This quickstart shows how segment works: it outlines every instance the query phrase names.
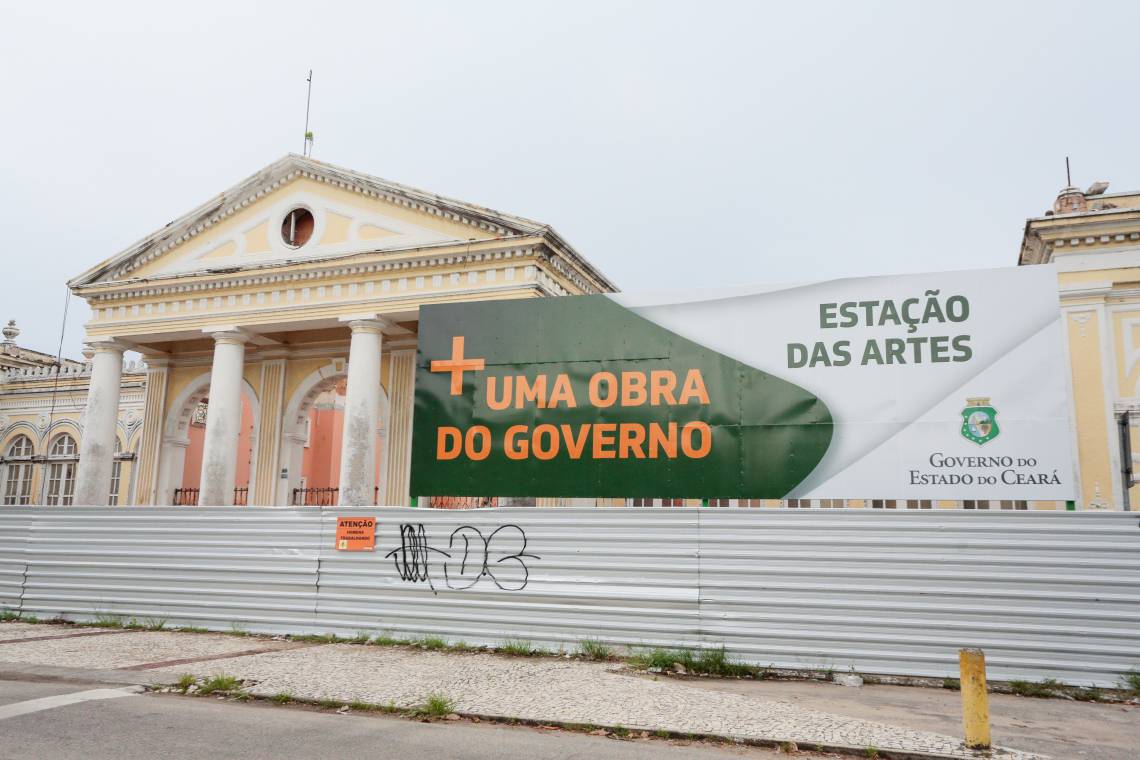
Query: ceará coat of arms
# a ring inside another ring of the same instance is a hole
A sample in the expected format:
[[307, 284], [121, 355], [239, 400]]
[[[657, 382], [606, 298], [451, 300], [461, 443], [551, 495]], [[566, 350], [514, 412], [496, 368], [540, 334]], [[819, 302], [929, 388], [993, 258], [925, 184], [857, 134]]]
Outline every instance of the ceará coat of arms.
[[967, 405], [961, 412], [963, 420], [960, 433], [963, 437], [977, 444], [982, 445], [996, 438], [1001, 433], [996, 420], [997, 410], [991, 405], [989, 397], [967, 398]]

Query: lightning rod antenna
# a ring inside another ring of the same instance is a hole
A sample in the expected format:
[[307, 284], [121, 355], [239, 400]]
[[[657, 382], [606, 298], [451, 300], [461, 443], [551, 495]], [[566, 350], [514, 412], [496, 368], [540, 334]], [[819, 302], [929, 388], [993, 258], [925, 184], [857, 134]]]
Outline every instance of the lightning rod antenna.
[[313, 134], [309, 128], [312, 81], [312, 71], [310, 68], [307, 80], [307, 87], [306, 110], [304, 140], [303, 155], [307, 157], [311, 157], [313, 142]]
[[1067, 182], [1066, 186], [1072, 186], [1071, 178], [1070, 163], [1069, 158], [1067, 155], [1065, 159], [1066, 167], [1066, 172]]

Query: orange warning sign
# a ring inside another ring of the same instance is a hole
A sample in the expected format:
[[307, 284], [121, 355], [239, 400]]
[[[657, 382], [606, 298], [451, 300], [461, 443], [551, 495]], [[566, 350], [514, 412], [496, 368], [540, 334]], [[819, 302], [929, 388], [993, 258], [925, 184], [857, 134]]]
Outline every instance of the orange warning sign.
[[364, 516], [365, 517], [337, 517], [336, 548], [339, 551], [374, 551], [376, 534], [376, 518]]

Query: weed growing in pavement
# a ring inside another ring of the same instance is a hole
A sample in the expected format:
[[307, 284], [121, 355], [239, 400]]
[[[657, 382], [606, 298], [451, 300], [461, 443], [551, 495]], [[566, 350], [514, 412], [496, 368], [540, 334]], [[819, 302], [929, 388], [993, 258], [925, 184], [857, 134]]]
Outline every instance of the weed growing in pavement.
[[239, 679], [234, 676], [220, 674], [204, 681], [197, 693], [202, 695], [206, 695], [217, 692], [229, 692], [235, 690], [239, 684]]
[[442, 650], [448, 648], [448, 643], [443, 637], [435, 636], [426, 636], [415, 642], [420, 648], [428, 650]]
[[1052, 679], [1045, 679], [1039, 683], [1032, 682], [1021, 680], [1011, 680], [1009, 683], [1010, 688], [1013, 693], [1020, 696], [1047, 698], [1055, 696], [1060, 686], [1056, 680]]
[[671, 650], [656, 648], [631, 655], [628, 662], [635, 667], [647, 669], [674, 670], [679, 664], [686, 673], [728, 677], [740, 677], [763, 678], [766, 671], [761, 668], [732, 661], [727, 655], [724, 646], [716, 649], [691, 650], [687, 649]]
[[361, 645], [368, 644], [371, 638], [370, 634], [360, 630], [349, 642], [350, 643]]
[[1133, 696], [1140, 697], [1140, 672], [1135, 669], [1121, 675], [1121, 682], [1125, 690], [1130, 692]]
[[408, 640], [397, 638], [387, 633], [378, 635], [372, 639], [371, 644], [378, 646], [394, 646], [405, 645], [409, 643]]
[[1077, 701], [1100, 702], [1105, 701], [1105, 696], [1102, 691], [1094, 687], [1088, 688], [1079, 688], [1071, 692], [1071, 696]]
[[146, 627], [144, 623], [133, 617], [132, 617], [122, 624], [122, 629], [135, 630], [140, 630]]
[[250, 635], [243, 624], [236, 621], [230, 622], [230, 635], [245, 637]]
[[39, 623], [39, 618], [35, 615], [21, 615], [20, 618], [21, 622], [32, 624]]
[[178, 679], [175, 686], [184, 692], [191, 686], [193, 686], [196, 682], [196, 678], [191, 674], [181, 674]]
[[394, 701], [390, 700], [390, 701], [381, 706], [381, 711], [387, 713], [395, 713], [401, 711]]
[[671, 732], [664, 730], [658, 730], [653, 733], [657, 738], [666, 739], [671, 738]]
[[97, 613], [94, 618], [93, 624], [98, 627], [113, 628], [123, 628], [123, 622], [121, 616], [108, 613]]
[[316, 704], [323, 708], [332, 709], [338, 709], [344, 705], [343, 701], [332, 699], [322, 699], [316, 701]]
[[550, 654], [548, 650], [539, 647], [535, 647], [529, 640], [515, 639], [508, 639], [495, 650], [500, 653], [515, 656], [540, 656]]
[[629, 730], [620, 724], [617, 724], [612, 728], [611, 733], [615, 736], [623, 738], [628, 737], [630, 733]]
[[174, 629], [172, 629], [180, 632], [195, 633], [206, 633], [210, 631], [204, 627], [190, 626], [182, 626]]
[[864, 751], [866, 757], [872, 760], [879, 757], [879, 751], [876, 747], [871, 745], [866, 746]]
[[280, 705], [288, 704], [293, 701], [293, 697], [291, 693], [287, 692], [279, 692], [271, 697], [270, 696], [270, 701]]
[[787, 754], [791, 754], [798, 751], [798, 745], [794, 742], [787, 741], [789, 742], [783, 742], [779, 744], [779, 752]]
[[419, 714], [435, 717], [442, 717], [454, 712], [454, 705], [453, 701], [441, 692], [434, 692], [427, 695], [425, 702], [415, 711]]
[[6, 622], [18, 620], [20, 616], [18, 612], [6, 608], [0, 611], [0, 622]]
[[943, 678], [942, 688], [948, 690], [959, 691], [961, 687], [960, 680], [956, 678], [948, 678]]
[[593, 660], [606, 661], [612, 659], [613, 653], [611, 649], [600, 641], [595, 639], [583, 639], [578, 646], [578, 653], [587, 659]]
[[165, 629], [167, 622], [167, 618], [158, 618], [153, 617], [144, 619], [143, 624], [147, 631], [160, 631]]
[[479, 648], [462, 640], [459, 640], [449, 645], [450, 651], [459, 652], [468, 652], [475, 651]]

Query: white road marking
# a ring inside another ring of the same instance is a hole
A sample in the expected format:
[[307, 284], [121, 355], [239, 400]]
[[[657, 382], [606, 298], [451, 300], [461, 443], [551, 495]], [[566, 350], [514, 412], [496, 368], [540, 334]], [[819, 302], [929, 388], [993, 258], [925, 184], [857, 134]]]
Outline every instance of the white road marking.
[[0, 706], [0, 720], [16, 717], [22, 715], [88, 701], [120, 698], [138, 695], [142, 691], [142, 687], [126, 687], [124, 688], [111, 688], [95, 689], [41, 698]]

